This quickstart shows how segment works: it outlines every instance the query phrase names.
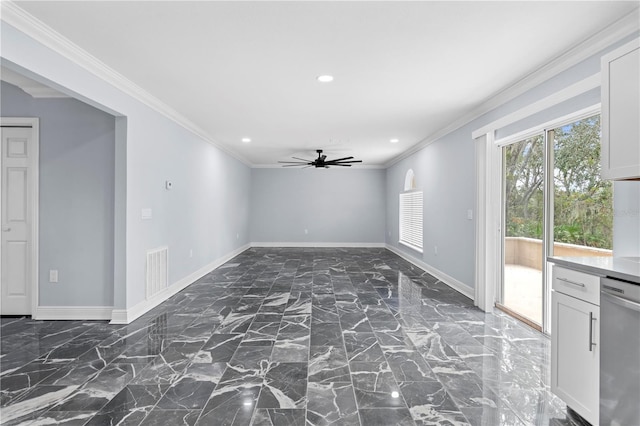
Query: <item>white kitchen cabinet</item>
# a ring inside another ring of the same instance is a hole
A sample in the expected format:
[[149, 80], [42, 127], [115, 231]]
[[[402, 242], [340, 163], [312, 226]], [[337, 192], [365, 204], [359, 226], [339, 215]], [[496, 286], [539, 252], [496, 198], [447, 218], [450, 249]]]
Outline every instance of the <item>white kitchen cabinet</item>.
[[601, 86], [601, 100], [602, 104], [601, 121], [602, 130], [601, 145], [601, 175], [603, 179], [617, 180], [640, 179], [640, 39], [636, 39], [602, 57]]
[[599, 421], [599, 322], [600, 315], [599, 300], [599, 277], [560, 267], [554, 265], [553, 276], [552, 310], [551, 373], [551, 390], [557, 395], [572, 409], [583, 417], [593, 425], [597, 425]]

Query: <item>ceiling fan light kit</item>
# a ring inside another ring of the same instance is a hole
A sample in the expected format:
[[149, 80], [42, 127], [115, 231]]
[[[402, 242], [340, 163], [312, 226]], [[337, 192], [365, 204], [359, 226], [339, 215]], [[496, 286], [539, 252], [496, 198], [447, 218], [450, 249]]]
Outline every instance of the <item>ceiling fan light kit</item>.
[[292, 158], [299, 161], [278, 161], [285, 167], [300, 167], [305, 168], [309, 167], [322, 168], [330, 168], [330, 166], [350, 167], [354, 163], [361, 163], [361, 160], [354, 160], [352, 156], [330, 160], [325, 159], [327, 156], [322, 154], [323, 150], [319, 149], [315, 151], [318, 153], [318, 157], [314, 160], [307, 160], [293, 156]]

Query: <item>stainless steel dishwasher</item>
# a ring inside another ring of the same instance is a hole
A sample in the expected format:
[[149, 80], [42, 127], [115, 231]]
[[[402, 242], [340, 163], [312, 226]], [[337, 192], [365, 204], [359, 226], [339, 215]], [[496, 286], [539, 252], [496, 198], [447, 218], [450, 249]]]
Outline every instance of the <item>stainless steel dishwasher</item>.
[[608, 278], [601, 278], [600, 315], [601, 316], [600, 335], [600, 426], [623, 426], [640, 425], [640, 285], [625, 282]]

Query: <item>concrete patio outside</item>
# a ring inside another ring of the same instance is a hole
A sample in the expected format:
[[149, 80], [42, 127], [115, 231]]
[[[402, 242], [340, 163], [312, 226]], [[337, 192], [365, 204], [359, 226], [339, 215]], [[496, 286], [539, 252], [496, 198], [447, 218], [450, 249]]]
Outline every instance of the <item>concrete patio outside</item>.
[[[522, 237], [506, 237], [505, 242], [505, 254], [503, 300], [502, 304], [508, 308], [538, 324], [542, 324], [542, 240]], [[601, 249], [578, 245], [562, 243], [554, 243], [554, 256], [612, 256], [612, 250]]]

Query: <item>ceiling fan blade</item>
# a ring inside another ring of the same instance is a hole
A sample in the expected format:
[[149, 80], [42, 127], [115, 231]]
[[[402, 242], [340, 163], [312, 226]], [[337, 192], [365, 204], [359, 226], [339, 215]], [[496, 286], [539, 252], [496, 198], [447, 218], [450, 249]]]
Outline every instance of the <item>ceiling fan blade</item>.
[[325, 161], [326, 159], [326, 155], [323, 155], [320, 157], [321, 161]]
[[328, 161], [335, 162], [345, 160], [353, 159], [354, 157], [352, 156], [348, 156], [350, 157], [339, 158], [339, 159], [330, 160]]
[[292, 157], [293, 159], [300, 160], [306, 162], [310, 162], [313, 160], [307, 160], [300, 158], [296, 157]]
[[347, 164], [335, 163], [336, 164], [332, 163], [331, 162], [331, 166], [338, 166], [347, 167], [351, 167], [351, 164]]
[[360, 163], [363, 161], [359, 160], [353, 160], [351, 161], [338, 161], [340, 162], [333, 161], [325, 162], [328, 164], [343, 164], [356, 163]]
[[304, 162], [286, 161], [278, 161], [278, 163], [287, 164], [310, 164], [310, 162], [304, 161]]

